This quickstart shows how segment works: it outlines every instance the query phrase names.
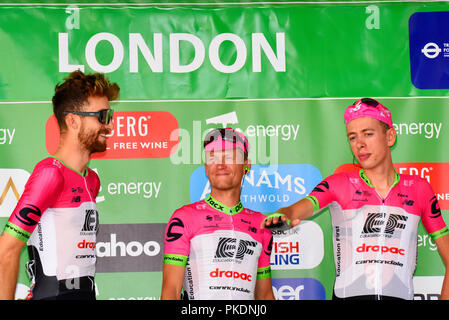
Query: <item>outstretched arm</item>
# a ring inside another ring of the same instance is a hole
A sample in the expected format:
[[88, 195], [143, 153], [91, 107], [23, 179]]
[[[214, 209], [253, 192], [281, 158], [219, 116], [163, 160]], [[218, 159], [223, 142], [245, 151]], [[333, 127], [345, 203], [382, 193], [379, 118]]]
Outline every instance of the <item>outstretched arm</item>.
[[290, 219], [290, 226], [295, 226], [299, 224], [303, 220], [308, 218], [312, 216], [314, 209], [312, 202], [309, 199], [305, 198], [287, 207], [281, 208], [276, 212], [282, 214], [281, 216], [275, 216], [266, 218], [262, 227], [269, 227], [277, 224], [279, 221], [286, 222]]

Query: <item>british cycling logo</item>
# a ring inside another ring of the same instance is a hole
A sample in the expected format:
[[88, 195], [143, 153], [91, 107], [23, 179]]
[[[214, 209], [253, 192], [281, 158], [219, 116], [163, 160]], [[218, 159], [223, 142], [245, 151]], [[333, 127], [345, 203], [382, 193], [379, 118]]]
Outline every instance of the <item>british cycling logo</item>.
[[270, 261], [271, 267], [274, 270], [312, 269], [318, 266], [322, 261], [324, 257], [324, 235], [320, 226], [313, 221], [303, 221], [301, 224], [288, 230], [282, 231], [273, 231], [273, 243]]
[[[253, 165], [249, 174], [244, 179], [241, 200], [244, 207], [261, 212], [273, 212], [281, 207], [289, 205], [301, 199], [310, 193], [313, 189], [322, 179], [320, 171], [312, 165], [306, 164], [289, 164], [276, 166], [262, 165]], [[210, 192], [210, 184], [206, 175], [204, 166], [196, 169], [192, 174], [190, 180], [190, 199], [192, 203], [205, 199]]]

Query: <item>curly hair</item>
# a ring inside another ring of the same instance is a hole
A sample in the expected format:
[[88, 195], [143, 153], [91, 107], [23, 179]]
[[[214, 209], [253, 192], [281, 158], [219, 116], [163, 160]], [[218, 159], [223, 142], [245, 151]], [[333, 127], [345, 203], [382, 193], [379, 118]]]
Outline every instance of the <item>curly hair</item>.
[[93, 96], [100, 97], [105, 96], [110, 101], [118, 99], [120, 89], [117, 83], [112, 83], [101, 73], [85, 74], [79, 70], [70, 73], [63, 82], [59, 82], [55, 87], [55, 93], [52, 99], [53, 109], [54, 114], [58, 122], [61, 131], [66, 130], [65, 117], [65, 112], [72, 111], [81, 111], [88, 98]]

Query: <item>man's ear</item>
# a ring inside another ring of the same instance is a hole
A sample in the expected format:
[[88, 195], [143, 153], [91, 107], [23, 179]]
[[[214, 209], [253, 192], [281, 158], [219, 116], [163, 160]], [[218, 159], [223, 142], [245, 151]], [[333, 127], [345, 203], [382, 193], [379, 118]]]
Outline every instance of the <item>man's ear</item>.
[[244, 166], [244, 174], [248, 174], [250, 172], [251, 168], [251, 162], [248, 158], [246, 161], [245, 159]]
[[64, 121], [65, 121], [67, 129], [76, 130], [80, 127], [80, 118], [75, 115], [71, 113], [68, 113], [65, 117]]
[[397, 134], [395, 129], [394, 128], [390, 128], [387, 132], [387, 141], [388, 145], [390, 148], [394, 146], [396, 144], [397, 138]]

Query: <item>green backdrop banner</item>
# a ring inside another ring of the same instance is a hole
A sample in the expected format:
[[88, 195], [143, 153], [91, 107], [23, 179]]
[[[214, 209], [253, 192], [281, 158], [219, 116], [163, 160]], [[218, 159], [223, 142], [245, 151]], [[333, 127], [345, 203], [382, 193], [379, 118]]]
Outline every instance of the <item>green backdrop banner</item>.
[[[103, 72], [121, 87], [120, 100], [112, 103], [115, 113], [115, 130], [106, 152], [94, 156], [89, 165], [100, 175], [102, 187], [97, 199], [100, 217], [100, 228], [97, 245], [97, 299], [160, 299], [164, 228], [174, 210], [185, 204], [204, 199], [210, 190], [204, 171], [201, 140], [207, 130], [217, 126], [234, 126], [249, 137], [253, 169], [244, 182], [242, 200], [245, 206], [263, 212], [270, 212], [304, 198], [321, 179], [339, 170], [346, 170], [353, 159], [346, 137], [343, 115], [345, 108], [357, 99], [366, 96], [377, 98], [391, 110], [399, 141], [393, 149], [394, 166], [402, 173], [417, 174], [429, 180], [438, 196], [445, 221], [449, 210], [448, 155], [444, 146], [449, 144], [448, 119], [448, 91], [440, 86], [425, 90], [415, 87], [413, 75], [424, 66], [411, 64], [411, 56], [432, 55], [431, 51], [411, 50], [411, 17], [418, 12], [443, 12], [448, 10], [447, 2], [344, 1], [318, 2], [274, 2], [122, 3], [0, 3], [0, 227], [6, 223], [35, 164], [55, 150], [59, 137], [50, 102], [55, 85], [72, 70]], [[288, 232], [276, 234], [272, 257], [273, 289], [277, 299], [331, 299], [335, 275], [330, 214], [326, 210]], [[435, 245], [420, 224], [418, 240], [418, 261], [414, 279], [416, 299], [432, 299], [438, 297], [445, 269]], [[17, 297], [24, 297], [29, 283], [24, 266], [28, 257], [23, 250]], [[437, 43], [443, 70], [448, 66], [442, 55], [446, 45]]]

